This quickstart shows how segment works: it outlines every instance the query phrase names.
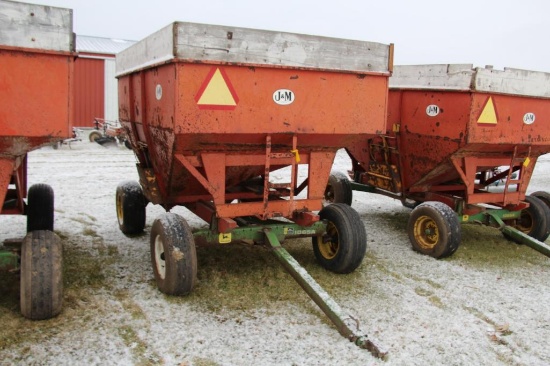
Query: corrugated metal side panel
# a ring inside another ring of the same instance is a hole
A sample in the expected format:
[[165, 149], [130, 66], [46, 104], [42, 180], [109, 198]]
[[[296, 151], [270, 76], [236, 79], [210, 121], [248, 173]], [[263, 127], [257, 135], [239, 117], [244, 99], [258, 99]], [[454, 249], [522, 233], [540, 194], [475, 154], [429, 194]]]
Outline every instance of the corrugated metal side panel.
[[117, 80], [115, 77], [115, 72], [116, 66], [115, 59], [105, 59], [105, 70], [104, 74], [105, 80], [105, 102], [104, 100], [105, 108], [105, 119], [110, 120], [118, 120], [118, 97]]
[[74, 73], [75, 81], [74, 86], [75, 92], [74, 107], [75, 105], [74, 122], [73, 126], [82, 127], [94, 127], [93, 122], [94, 118], [105, 118], [105, 103], [105, 93], [104, 60], [99, 59], [77, 58], [75, 61]]

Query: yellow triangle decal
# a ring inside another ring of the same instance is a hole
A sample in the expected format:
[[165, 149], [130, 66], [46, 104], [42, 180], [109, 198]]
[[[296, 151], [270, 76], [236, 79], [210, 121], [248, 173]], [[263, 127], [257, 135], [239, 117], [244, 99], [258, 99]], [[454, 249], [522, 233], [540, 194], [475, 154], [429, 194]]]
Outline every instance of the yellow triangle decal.
[[498, 121], [495, 108], [492, 97], [489, 97], [482, 112], [479, 117], [477, 121], [478, 123], [493, 124], [497, 124]]
[[202, 105], [235, 106], [237, 104], [226, 82], [219, 69], [216, 70], [210, 81], [204, 90], [200, 98], [197, 102], [197, 104]]

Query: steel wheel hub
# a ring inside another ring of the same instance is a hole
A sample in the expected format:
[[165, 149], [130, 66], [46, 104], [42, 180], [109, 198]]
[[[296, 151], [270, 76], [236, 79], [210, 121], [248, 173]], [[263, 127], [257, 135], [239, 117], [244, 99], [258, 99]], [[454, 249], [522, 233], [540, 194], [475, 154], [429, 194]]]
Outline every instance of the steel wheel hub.
[[414, 225], [414, 236], [421, 247], [427, 249], [433, 249], [439, 241], [439, 231], [436, 222], [431, 218], [427, 216], [420, 216]]

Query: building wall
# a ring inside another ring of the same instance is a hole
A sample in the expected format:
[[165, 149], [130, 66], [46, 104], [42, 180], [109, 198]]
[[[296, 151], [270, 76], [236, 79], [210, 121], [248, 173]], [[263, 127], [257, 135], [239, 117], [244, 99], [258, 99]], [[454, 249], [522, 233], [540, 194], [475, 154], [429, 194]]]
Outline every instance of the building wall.
[[105, 71], [105, 60], [97, 58], [76, 57], [74, 68], [74, 85], [75, 95], [74, 106], [75, 110], [74, 117], [75, 119], [73, 125], [76, 127], [93, 127], [94, 118], [105, 118], [105, 94], [106, 96], [105, 83], [106, 78]]

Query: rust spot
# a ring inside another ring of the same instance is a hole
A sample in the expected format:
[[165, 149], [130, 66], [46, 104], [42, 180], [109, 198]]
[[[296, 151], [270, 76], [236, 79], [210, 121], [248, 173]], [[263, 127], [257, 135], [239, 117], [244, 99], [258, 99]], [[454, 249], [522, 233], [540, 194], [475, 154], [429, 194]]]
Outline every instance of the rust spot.
[[173, 252], [172, 251], [172, 256], [176, 261], [180, 261], [184, 259], [184, 253], [180, 251], [180, 249], [179, 248], [175, 248]]

